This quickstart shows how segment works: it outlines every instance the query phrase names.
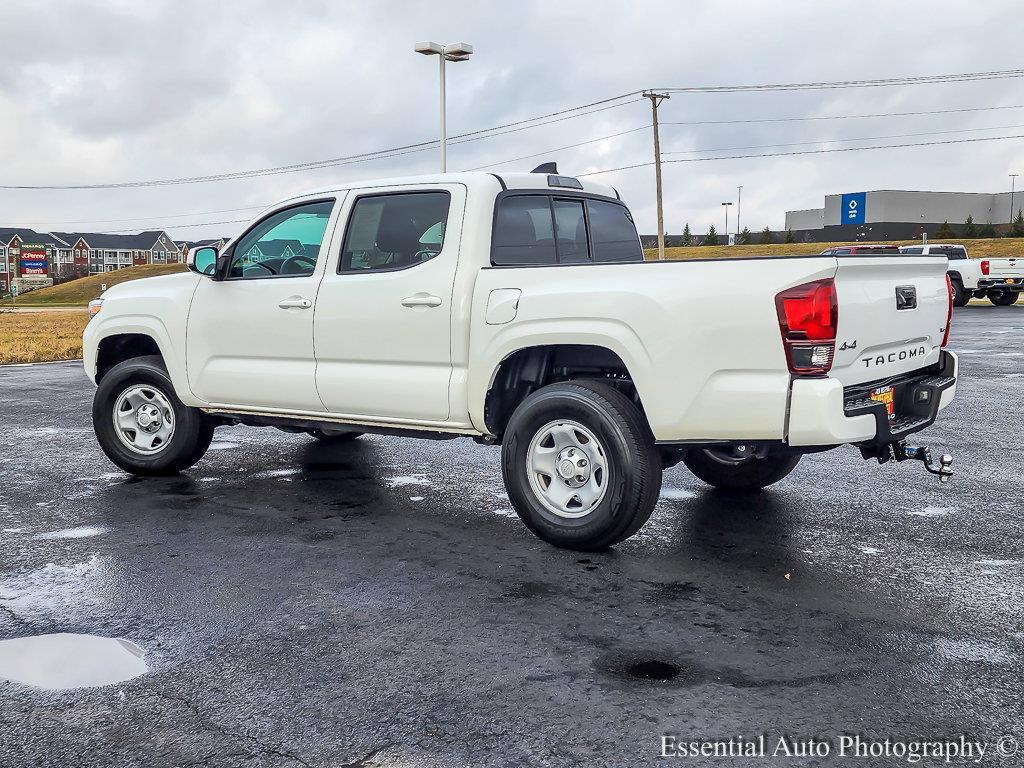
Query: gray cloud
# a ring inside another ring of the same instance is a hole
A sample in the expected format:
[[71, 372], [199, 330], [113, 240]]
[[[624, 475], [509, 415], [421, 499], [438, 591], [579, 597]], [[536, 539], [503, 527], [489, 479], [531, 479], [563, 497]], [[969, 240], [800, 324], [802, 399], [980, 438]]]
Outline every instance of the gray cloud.
[[[651, 86], [827, 80], [1012, 68], [1020, 25], [1018, 8], [1011, 2], [933, 4], [928, 2], [831, 4], [528, 1], [515, 3], [431, 2], [348, 3], [326, 2], [35, 2], [8, 0], [0, 6], [0, 115], [0, 177], [4, 183], [100, 182], [214, 173], [333, 157], [433, 139], [437, 129], [437, 63], [412, 53], [415, 40], [468, 40], [478, 51], [470, 62], [449, 67], [449, 130], [461, 133]], [[877, 188], [998, 190], [1010, 171], [1024, 168], [1021, 142], [994, 143], [858, 153], [669, 164], [665, 167], [666, 220], [671, 233], [688, 221], [696, 233], [722, 223], [721, 205], [743, 184], [743, 221], [753, 229], [781, 226], [785, 209], [818, 206], [826, 193]], [[185, 187], [84, 192], [0, 191], [2, 223], [38, 223], [164, 215], [253, 205], [333, 181], [433, 171], [437, 153], [428, 151], [380, 161], [296, 174]], [[805, 116], [1024, 104], [1024, 84], [1015, 80], [903, 88], [756, 94], [677, 94], [662, 107], [663, 122]], [[936, 117], [705, 126], [664, 126], [663, 149], [673, 151], [1024, 124], [1024, 109]], [[449, 168], [458, 169], [518, 157], [648, 124], [648, 102], [637, 103], [574, 120], [450, 147]], [[577, 173], [651, 160], [651, 135], [645, 130], [555, 154], [564, 172]], [[654, 228], [653, 171], [643, 168], [600, 177], [620, 189], [646, 232]], [[172, 230], [177, 237], [232, 231], [237, 225]], [[1024, 133], [1020, 129], [964, 134], [970, 136]], [[224, 214], [198, 217], [201, 222], [240, 217]], [[528, 170], [536, 159], [503, 166]]]

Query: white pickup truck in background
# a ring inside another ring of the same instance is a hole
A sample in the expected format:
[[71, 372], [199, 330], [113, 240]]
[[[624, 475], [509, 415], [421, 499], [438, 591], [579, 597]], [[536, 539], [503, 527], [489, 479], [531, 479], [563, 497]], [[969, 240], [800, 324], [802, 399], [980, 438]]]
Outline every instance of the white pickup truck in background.
[[631, 215], [612, 187], [547, 173], [463, 173], [356, 183], [286, 200], [263, 213], [221, 252], [202, 247], [189, 254], [190, 272], [118, 284], [93, 303], [84, 338], [85, 370], [98, 386], [92, 409], [99, 444], [116, 465], [141, 476], [183, 471], [203, 457], [218, 424], [269, 426], [340, 442], [370, 433], [429, 438], [465, 436], [500, 447], [504, 480], [512, 504], [529, 529], [552, 544], [579, 549], [602, 549], [633, 535], [647, 519], [658, 498], [663, 468], [682, 461], [701, 480], [728, 491], [756, 491], [789, 475], [803, 455], [853, 443], [872, 460], [917, 459], [945, 481], [952, 458], [933, 462], [927, 449], [905, 445], [905, 438], [929, 426], [954, 397], [958, 358], [946, 349], [952, 304], [944, 256], [824, 256], [645, 262]]
[[949, 259], [948, 273], [951, 280], [954, 307], [966, 306], [972, 297], [980, 298], [987, 297], [996, 306], [1008, 306], [1016, 303], [1024, 286], [1024, 258], [997, 258], [969, 259], [965, 246], [957, 244], [936, 244], [900, 247], [900, 253], [908, 255], [933, 255], [944, 256]]

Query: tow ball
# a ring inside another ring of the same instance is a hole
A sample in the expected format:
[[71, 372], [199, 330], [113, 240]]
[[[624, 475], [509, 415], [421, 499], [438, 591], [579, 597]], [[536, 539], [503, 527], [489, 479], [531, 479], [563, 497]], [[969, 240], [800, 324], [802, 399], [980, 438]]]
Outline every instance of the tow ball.
[[870, 453], [866, 452], [862, 449], [865, 458], [876, 458], [881, 465], [893, 459], [898, 462], [909, 460], [917, 460], [922, 463], [927, 472], [938, 476], [941, 483], [947, 483], [954, 473], [952, 469], [953, 457], [948, 454], [941, 454], [936, 465], [931, 451], [928, 447], [907, 445], [905, 441], [897, 441], [881, 447]]

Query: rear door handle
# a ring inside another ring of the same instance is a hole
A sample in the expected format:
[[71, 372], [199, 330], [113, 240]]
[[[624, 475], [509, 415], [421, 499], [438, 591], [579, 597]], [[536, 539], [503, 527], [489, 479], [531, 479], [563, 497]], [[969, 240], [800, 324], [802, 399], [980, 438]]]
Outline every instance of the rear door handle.
[[300, 297], [290, 297], [279, 302], [278, 306], [283, 309], [309, 309], [312, 305], [312, 301], [308, 299]]
[[442, 299], [436, 296], [424, 294], [417, 294], [404, 298], [401, 302], [402, 305], [408, 307], [436, 307], [441, 305]]

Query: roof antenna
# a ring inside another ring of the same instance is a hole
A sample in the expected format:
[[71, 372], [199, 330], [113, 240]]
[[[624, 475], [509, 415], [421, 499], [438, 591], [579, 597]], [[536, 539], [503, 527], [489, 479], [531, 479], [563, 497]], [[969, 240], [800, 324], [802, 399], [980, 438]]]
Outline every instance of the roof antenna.
[[533, 169], [530, 173], [549, 174], [558, 175], [557, 165], [556, 162], [548, 162], [540, 165]]

